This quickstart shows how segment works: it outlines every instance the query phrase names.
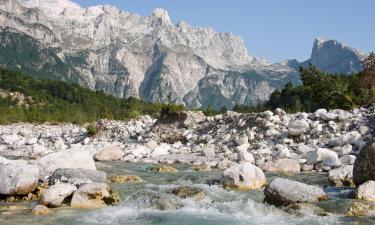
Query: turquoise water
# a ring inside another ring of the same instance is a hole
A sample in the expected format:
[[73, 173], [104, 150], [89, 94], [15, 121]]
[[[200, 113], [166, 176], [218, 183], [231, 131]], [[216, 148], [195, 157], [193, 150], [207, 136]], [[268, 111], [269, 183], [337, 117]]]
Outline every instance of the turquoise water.
[[[10, 210], [0, 209], [0, 225], [117, 225], [147, 225], [152, 224], [175, 225], [184, 225], [195, 224], [208, 225], [213, 224], [217, 225], [226, 224], [275, 224], [317, 224], [375, 224], [375, 219], [367, 218], [351, 218], [343, 216], [342, 212], [344, 211], [348, 201], [342, 198], [350, 191], [334, 189], [327, 189], [331, 200], [318, 204], [331, 216], [318, 216], [311, 213], [300, 216], [287, 213], [275, 207], [263, 203], [263, 191], [256, 191], [241, 193], [223, 190], [217, 183], [221, 176], [221, 172], [217, 171], [205, 172], [194, 172], [188, 166], [176, 165], [180, 172], [173, 174], [161, 174], [150, 171], [156, 165], [146, 164], [135, 164], [116, 162], [117, 163], [98, 164], [99, 169], [105, 171], [110, 175], [139, 175], [146, 182], [130, 185], [114, 184], [113, 189], [120, 193], [122, 200], [118, 206], [96, 210], [56, 209], [53, 214], [46, 216], [35, 216], [30, 214], [31, 203], [26, 203], [24, 209]], [[207, 195], [202, 201], [194, 201], [190, 199], [179, 199], [170, 193], [171, 189], [182, 185], [202, 188]], [[291, 174], [282, 176], [292, 179], [323, 186], [327, 184], [326, 174], [303, 174], [295, 175]], [[178, 209], [157, 210], [149, 200], [149, 196], [155, 195], [174, 203], [179, 206]], [[277, 174], [267, 174], [268, 180], [272, 180]]]

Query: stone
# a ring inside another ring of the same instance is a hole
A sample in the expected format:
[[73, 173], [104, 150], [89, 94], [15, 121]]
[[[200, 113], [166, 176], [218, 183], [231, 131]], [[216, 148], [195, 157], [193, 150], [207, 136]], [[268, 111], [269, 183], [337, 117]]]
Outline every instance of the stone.
[[183, 205], [180, 199], [173, 195], [158, 192], [150, 190], [140, 190], [134, 194], [129, 197], [128, 201], [131, 201], [134, 206], [138, 208], [148, 208], [160, 210], [175, 210], [181, 208]]
[[0, 195], [24, 195], [32, 192], [36, 189], [38, 182], [39, 174], [39, 170], [36, 166], [30, 165], [14, 165], [11, 164], [7, 165], [0, 165]]
[[202, 172], [211, 171], [211, 167], [205, 163], [200, 165], [195, 165], [190, 168], [195, 171]]
[[345, 155], [347, 155], [351, 153], [353, 148], [352, 145], [348, 144], [346, 144], [346, 145], [334, 147], [333, 150], [337, 153], [339, 157], [341, 157]]
[[302, 134], [307, 133], [309, 131], [310, 127], [308, 122], [304, 120], [297, 120], [290, 123], [287, 128], [288, 128], [288, 132], [290, 136], [298, 136]]
[[173, 173], [178, 172], [178, 170], [171, 166], [165, 165], [163, 165], [159, 167], [156, 171], [160, 173]]
[[[332, 158], [333, 163], [337, 161], [334, 160], [337, 159], [338, 161], [338, 156], [336, 152], [330, 150], [325, 148], [319, 148], [314, 151], [309, 152], [306, 157], [307, 162], [310, 164], [315, 164], [323, 161], [327, 159]], [[328, 160], [327, 163], [330, 163]]]
[[236, 149], [238, 156], [238, 160], [240, 161], [249, 162], [253, 164], [255, 161], [253, 155], [250, 153], [249, 153], [247, 149], [250, 147], [250, 144], [244, 144], [246, 145], [241, 145], [236, 147]]
[[320, 118], [326, 121], [333, 121], [338, 119], [338, 115], [334, 113], [328, 112], [326, 113], [322, 113], [320, 116]]
[[105, 199], [110, 197], [110, 189], [108, 185], [104, 183], [92, 183], [88, 184], [85, 184], [78, 189], [78, 190], [74, 192], [71, 202], [71, 207], [78, 208], [100, 208], [104, 206], [105, 206]]
[[8, 159], [5, 158], [0, 156], [0, 165], [5, 165], [9, 164], [9, 163]]
[[288, 205], [287, 210], [287, 212], [295, 215], [301, 217], [315, 215], [321, 216], [325, 216], [329, 215], [324, 209], [318, 206], [311, 203], [294, 203], [296, 204], [292, 204]]
[[85, 150], [67, 150], [47, 155], [37, 160], [36, 165], [40, 168], [40, 172], [42, 177], [51, 176], [56, 169], [63, 168], [78, 168], [96, 170], [95, 162], [89, 152]]
[[221, 160], [219, 163], [218, 161], [217, 168], [217, 169], [222, 170], [224, 170], [228, 168], [232, 165], [235, 164], [235, 163], [230, 160], [226, 159]]
[[52, 213], [51, 209], [50, 209], [47, 207], [43, 205], [35, 205], [32, 209], [31, 213], [34, 215], [38, 215], [39, 216], [44, 215], [48, 215]]
[[40, 204], [50, 207], [59, 207], [63, 204], [64, 200], [73, 194], [73, 192], [77, 190], [76, 186], [75, 186], [71, 184], [66, 184], [60, 183], [52, 186], [42, 192], [40, 200]]
[[359, 128], [359, 132], [361, 135], [365, 135], [370, 132], [370, 128], [366, 126], [360, 126]]
[[367, 202], [353, 201], [349, 206], [346, 213], [347, 216], [357, 216], [355, 217], [362, 216], [375, 216], [375, 205]]
[[167, 155], [169, 154], [169, 150], [172, 148], [167, 144], [163, 143], [160, 145], [156, 148], [155, 148], [151, 154], [151, 157], [155, 158], [156, 157], [160, 156]]
[[148, 141], [145, 145], [145, 147], [146, 147], [151, 150], [153, 150], [157, 148], [158, 147], [158, 143], [154, 140], [152, 140]]
[[121, 160], [124, 155], [124, 153], [122, 149], [117, 145], [113, 145], [105, 147], [95, 154], [94, 159], [98, 161], [116, 161]]
[[216, 155], [215, 151], [215, 147], [212, 145], [207, 145], [209, 146], [204, 146], [203, 149], [203, 155], [206, 157], [210, 158], [214, 158]]
[[369, 181], [368, 181], [359, 186], [357, 190], [356, 197], [357, 199], [369, 201], [374, 201], [375, 203], [375, 181], [371, 181], [373, 180]]
[[182, 118], [184, 118], [183, 121], [183, 126], [187, 128], [193, 127], [197, 124], [202, 122], [206, 120], [206, 117], [202, 111], [185, 111], [181, 113]]
[[375, 180], [375, 141], [370, 141], [363, 147], [357, 156], [356, 160], [354, 164], [353, 174], [353, 178], [356, 185], [358, 186], [370, 180]]
[[72, 168], [60, 168], [56, 170], [55, 171], [49, 179], [49, 181], [50, 185], [54, 185], [54, 184], [62, 182], [63, 183], [68, 183], [76, 185], [80, 184], [97, 182], [98, 183], [106, 183], [107, 181], [107, 176], [105, 172], [96, 170], [86, 169], [76, 168], [78, 169]]
[[347, 165], [354, 165], [356, 158], [356, 156], [352, 155], [346, 155], [344, 156], [340, 158], [339, 158], [342, 164]]
[[115, 175], [113, 176], [112, 176], [108, 179], [113, 183], [118, 183], [122, 184], [135, 183], [144, 181], [138, 176], [128, 175]]
[[274, 113], [280, 117], [282, 117], [286, 115], [287, 114], [284, 110], [280, 108], [276, 108], [274, 112]]
[[299, 143], [301, 144], [298, 144], [297, 150], [296, 150], [298, 154], [302, 155], [306, 155], [306, 154], [315, 150], [316, 149], [312, 147], [304, 144], [303, 143]]
[[[134, 150], [130, 153], [136, 158], [145, 158], [149, 157], [151, 153], [151, 149], [145, 146], [141, 145], [136, 145]], [[157, 143], [156, 142], [156, 147], [152, 149], [155, 149], [157, 147]]]
[[357, 140], [361, 138], [361, 134], [357, 131], [353, 131], [348, 133], [347, 133], [339, 137], [332, 139], [329, 141], [328, 145], [335, 147], [336, 146], [340, 146], [348, 144], [354, 144]]
[[254, 165], [248, 162], [242, 162], [238, 164], [234, 164], [223, 172], [223, 184], [224, 188], [235, 189], [235, 190], [244, 191], [258, 189], [266, 185], [266, 178], [262, 170]]
[[171, 193], [182, 199], [186, 199], [189, 198], [199, 201], [205, 198], [206, 195], [203, 189], [194, 187], [185, 186], [181, 186], [181, 187], [174, 188]]
[[329, 178], [331, 182], [332, 183], [336, 186], [341, 187], [346, 186], [353, 187], [355, 186], [353, 182], [353, 166], [351, 165], [345, 165], [343, 166], [329, 171]]
[[300, 172], [301, 168], [299, 163], [297, 161], [290, 159], [284, 158], [282, 159], [278, 159], [275, 161], [269, 161], [267, 162], [261, 167], [263, 171], [268, 172]]
[[281, 206], [298, 203], [312, 203], [321, 201], [327, 199], [327, 196], [323, 189], [319, 187], [305, 184], [300, 182], [290, 180], [282, 178], [277, 178], [272, 181], [268, 187], [264, 190], [265, 196], [265, 200], [266, 202], [277, 206]]

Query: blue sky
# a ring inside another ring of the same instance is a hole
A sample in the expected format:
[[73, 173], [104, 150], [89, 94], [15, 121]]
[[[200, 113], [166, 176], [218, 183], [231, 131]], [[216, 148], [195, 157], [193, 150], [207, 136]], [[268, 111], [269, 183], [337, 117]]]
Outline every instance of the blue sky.
[[375, 0], [256, 0], [72, 0], [85, 7], [101, 4], [116, 5], [119, 9], [148, 16], [153, 9], [159, 7], [167, 9], [173, 22], [176, 23], [182, 19], [192, 25], [197, 26], [211, 27], [218, 31], [225, 32], [231, 32], [242, 37], [251, 55], [263, 57], [272, 62], [295, 58], [301, 61], [310, 57], [313, 41], [317, 37], [322, 37], [340, 40], [348, 45], [367, 52], [375, 51], [375, 31], [374, 20]]

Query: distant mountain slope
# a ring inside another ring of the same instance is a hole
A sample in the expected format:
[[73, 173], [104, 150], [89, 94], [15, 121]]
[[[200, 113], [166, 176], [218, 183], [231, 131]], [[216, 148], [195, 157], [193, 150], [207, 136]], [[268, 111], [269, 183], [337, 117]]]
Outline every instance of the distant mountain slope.
[[[1, 37], [6, 41], [0, 43], [0, 64], [12, 68], [16, 68], [31, 73], [77, 83], [93, 90], [102, 90], [106, 93], [122, 98], [134, 96], [153, 102], [164, 102], [170, 100], [196, 108], [212, 105], [216, 108], [223, 106], [230, 108], [236, 104], [254, 104], [266, 100], [275, 88], [282, 88], [284, 84], [290, 81], [298, 84], [299, 78], [296, 68], [301, 64], [292, 60], [287, 63], [269, 64], [263, 59], [249, 55], [241, 38], [229, 33], [219, 33], [209, 28], [192, 27], [185, 22], [172, 23], [167, 11], [163, 9], [155, 9], [150, 16], [145, 17], [122, 11], [110, 6], [99, 6], [84, 8], [73, 2], [66, 0], [38, 0], [39, 4], [30, 0], [0, 0], [0, 27]], [[317, 51], [316, 58], [324, 51]], [[342, 69], [334, 66], [333, 69]]]

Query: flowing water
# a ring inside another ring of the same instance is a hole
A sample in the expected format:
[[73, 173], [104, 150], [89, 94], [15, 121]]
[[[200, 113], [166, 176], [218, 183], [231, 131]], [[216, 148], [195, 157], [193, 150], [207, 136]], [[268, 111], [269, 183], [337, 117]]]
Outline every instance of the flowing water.
[[[105, 171], [110, 175], [138, 175], [146, 182], [135, 184], [115, 184], [111, 187], [120, 194], [122, 201], [118, 206], [95, 210], [80, 210], [67, 208], [57, 209], [53, 214], [46, 216], [35, 216], [30, 214], [30, 204], [36, 203], [26, 203], [23, 210], [13, 206], [0, 207], [0, 225], [152, 225], [156, 224], [171, 225], [175, 224], [181, 225], [198, 224], [204, 225], [239, 224], [270, 224], [274, 225], [285, 224], [351, 224], [375, 224], [375, 218], [352, 218], [346, 217], [342, 214], [348, 202], [343, 197], [349, 191], [334, 189], [325, 189], [329, 194], [331, 200], [319, 204], [320, 207], [329, 212], [329, 216], [320, 216], [307, 212], [302, 215], [290, 214], [273, 206], [263, 203], [264, 196], [262, 191], [238, 192], [223, 190], [217, 182], [222, 175], [219, 171], [201, 172], [192, 171], [188, 166], [180, 165], [175, 166], [181, 172], [169, 174], [154, 173], [150, 170], [156, 165], [121, 163], [114, 163], [98, 164], [99, 169]], [[200, 201], [195, 201], [191, 199], [180, 199], [171, 194], [171, 190], [179, 186], [189, 186], [202, 188], [206, 193], [206, 197]], [[300, 174], [298, 175], [282, 175], [285, 177], [311, 184], [326, 185], [327, 181], [325, 174]], [[157, 210], [151, 199], [155, 197], [180, 206], [176, 209]], [[267, 174], [268, 180], [272, 180], [277, 174]]]

